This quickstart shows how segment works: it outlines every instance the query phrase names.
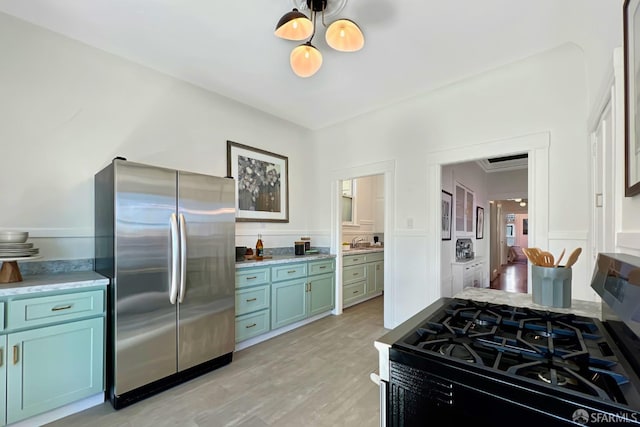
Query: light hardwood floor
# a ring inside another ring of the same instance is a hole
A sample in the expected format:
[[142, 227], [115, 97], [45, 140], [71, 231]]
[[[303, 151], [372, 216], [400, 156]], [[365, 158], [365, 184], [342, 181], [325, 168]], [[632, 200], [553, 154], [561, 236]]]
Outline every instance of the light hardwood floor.
[[383, 296], [345, 309], [341, 316], [330, 316], [235, 353], [233, 361], [229, 365], [117, 411], [113, 409], [108, 402], [49, 424], [48, 427], [99, 426], [232, 426], [261, 427], [265, 426], [302, 427], [310, 426], [329, 427], [345, 426], [374, 427], [379, 425], [379, 389], [369, 378], [370, 372], [378, 372], [378, 353], [372, 343], [387, 331], [383, 326]]

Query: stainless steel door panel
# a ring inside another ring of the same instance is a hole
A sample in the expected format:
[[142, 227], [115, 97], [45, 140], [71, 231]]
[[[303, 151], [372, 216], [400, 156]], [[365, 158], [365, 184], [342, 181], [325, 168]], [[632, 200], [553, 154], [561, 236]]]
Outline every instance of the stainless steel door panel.
[[178, 308], [178, 370], [183, 370], [233, 351], [235, 346], [235, 217], [234, 180], [183, 172], [178, 172], [178, 213], [184, 215], [187, 251], [186, 256], [186, 282], [184, 286], [183, 301]]
[[176, 210], [176, 171], [147, 166], [125, 161], [116, 161], [115, 178], [115, 268], [114, 357], [114, 394], [119, 395], [174, 373], [177, 369], [176, 338], [176, 306], [170, 303], [170, 217]]

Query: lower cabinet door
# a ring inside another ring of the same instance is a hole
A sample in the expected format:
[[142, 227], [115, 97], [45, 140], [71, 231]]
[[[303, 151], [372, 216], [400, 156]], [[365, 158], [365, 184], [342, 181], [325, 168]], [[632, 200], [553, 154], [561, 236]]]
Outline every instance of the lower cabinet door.
[[343, 303], [345, 306], [362, 299], [365, 295], [366, 281], [364, 280], [362, 281], [343, 286]]
[[310, 278], [309, 285], [310, 292], [309, 293], [309, 315], [313, 316], [320, 313], [328, 311], [334, 308], [334, 293], [335, 283], [333, 274], [328, 274], [324, 275], [321, 275]]
[[375, 291], [378, 292], [382, 292], [384, 289], [384, 261], [378, 261], [374, 263], [375, 267]]
[[258, 335], [268, 332], [270, 329], [270, 322], [269, 309], [265, 309], [258, 312], [246, 314], [236, 317], [235, 325], [236, 331], [236, 336], [235, 341], [239, 342]]
[[104, 319], [100, 317], [91, 319], [35, 329], [8, 335], [7, 380], [7, 423], [12, 423], [56, 408], [104, 391]]
[[272, 314], [271, 328], [274, 329], [302, 320], [306, 317], [306, 299], [307, 279], [305, 278], [280, 282], [272, 283], [271, 288], [271, 316]]
[[0, 426], [4, 426], [6, 423], [6, 374], [7, 352], [6, 350], [7, 346], [7, 338], [5, 334], [0, 337]]

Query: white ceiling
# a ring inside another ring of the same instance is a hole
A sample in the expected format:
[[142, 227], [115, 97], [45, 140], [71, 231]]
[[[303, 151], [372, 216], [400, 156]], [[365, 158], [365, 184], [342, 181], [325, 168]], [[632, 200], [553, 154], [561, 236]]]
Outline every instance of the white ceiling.
[[0, 0], [1, 11], [160, 71], [311, 129], [318, 129], [429, 91], [496, 67], [524, 58], [569, 42], [585, 45], [589, 24], [603, 8], [612, 8], [612, 0], [468, 0], [456, 1], [430, 0], [350, 0], [339, 16], [349, 18], [360, 24], [366, 39], [365, 47], [357, 53], [333, 52], [324, 41], [324, 31], [320, 30], [313, 41], [325, 57], [323, 66], [315, 76], [305, 79], [295, 76], [288, 65], [289, 52], [299, 43], [278, 39], [273, 34], [277, 20], [294, 6], [290, 0]]

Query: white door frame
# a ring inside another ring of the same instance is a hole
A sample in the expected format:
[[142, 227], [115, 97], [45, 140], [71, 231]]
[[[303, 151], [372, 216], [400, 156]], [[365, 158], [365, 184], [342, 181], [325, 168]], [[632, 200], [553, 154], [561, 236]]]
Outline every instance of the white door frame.
[[[550, 135], [549, 131], [533, 134], [521, 136], [429, 153], [427, 157], [427, 198], [429, 205], [438, 208], [427, 210], [427, 224], [428, 244], [427, 257], [431, 261], [427, 263], [427, 276], [432, 285], [428, 287], [428, 304], [443, 296], [440, 273], [441, 267], [441, 220], [440, 216], [441, 196], [441, 170], [443, 165], [467, 162], [487, 158], [527, 152], [528, 158], [529, 246], [548, 247], [549, 213], [549, 155]], [[528, 291], [531, 292], [529, 270]]]
[[394, 159], [335, 171], [331, 175], [331, 252], [336, 254], [336, 268], [335, 309], [331, 312], [336, 315], [342, 314], [343, 309], [342, 282], [342, 209], [341, 184], [342, 180], [375, 175], [384, 175], [384, 293], [384, 326], [390, 328], [388, 325], [395, 325], [395, 315], [394, 306], [396, 291], [396, 284], [394, 279], [395, 263], [396, 256], [395, 251], [395, 185], [396, 163]]

